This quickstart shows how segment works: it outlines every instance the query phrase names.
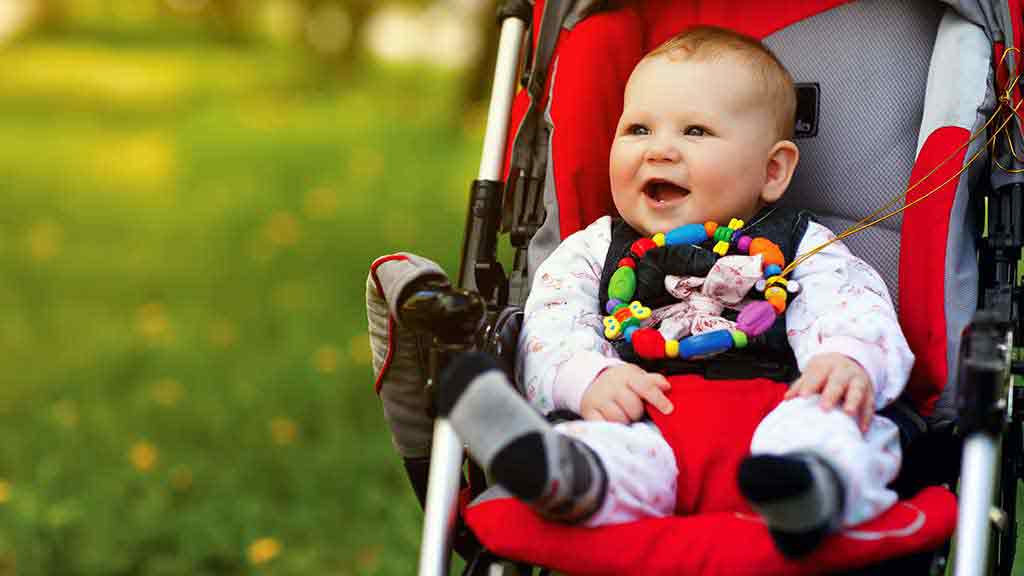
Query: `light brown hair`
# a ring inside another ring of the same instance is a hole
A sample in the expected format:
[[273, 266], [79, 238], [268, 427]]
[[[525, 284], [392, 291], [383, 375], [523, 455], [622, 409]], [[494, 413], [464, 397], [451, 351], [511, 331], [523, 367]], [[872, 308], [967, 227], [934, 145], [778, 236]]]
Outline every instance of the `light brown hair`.
[[730, 56], [738, 63], [747, 67], [759, 85], [764, 87], [764, 104], [774, 116], [778, 140], [789, 140], [793, 138], [796, 110], [796, 96], [791, 75], [774, 54], [757, 39], [727, 29], [710, 26], [700, 26], [685, 30], [662, 44], [646, 55], [643, 61], [660, 56], [673, 60], [713, 61]]

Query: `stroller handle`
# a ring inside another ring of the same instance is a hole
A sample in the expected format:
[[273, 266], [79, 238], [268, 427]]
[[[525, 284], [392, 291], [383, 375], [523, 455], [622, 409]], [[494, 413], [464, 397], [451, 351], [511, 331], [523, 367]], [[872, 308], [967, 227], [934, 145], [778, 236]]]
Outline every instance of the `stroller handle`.
[[[452, 531], [456, 516], [457, 494], [460, 482], [463, 457], [463, 445], [447, 420], [437, 417], [434, 424], [418, 575], [423, 576], [443, 576], [447, 574], [451, 547]], [[504, 153], [510, 119], [520, 53], [527, 23], [518, 16], [511, 15], [502, 20], [496, 66], [489, 107], [481, 160], [478, 175], [478, 181], [500, 182], [504, 161]], [[475, 282], [466, 282], [467, 274], [460, 270], [460, 287], [470, 289], [476, 288]], [[476, 313], [478, 301], [469, 306]], [[467, 242], [472, 231], [467, 229]], [[467, 261], [464, 253], [463, 264]]]
[[489, 106], [481, 160], [478, 173], [478, 180], [501, 181], [505, 147], [510, 119], [520, 51], [527, 23], [515, 16], [503, 19], [500, 35], [496, 65]]

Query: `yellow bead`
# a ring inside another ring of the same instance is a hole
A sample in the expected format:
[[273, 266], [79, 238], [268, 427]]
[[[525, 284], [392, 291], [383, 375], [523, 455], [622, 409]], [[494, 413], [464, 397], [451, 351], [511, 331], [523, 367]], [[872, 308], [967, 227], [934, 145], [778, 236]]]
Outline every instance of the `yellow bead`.
[[679, 349], [679, 341], [674, 339], [666, 339], [665, 344], [665, 353], [666, 357], [670, 358], [674, 358], [678, 357]]
[[734, 218], [730, 220], [728, 227], [735, 231], [743, 227], [744, 221]]
[[613, 339], [617, 338], [620, 332], [621, 326], [620, 322], [613, 316], [606, 316], [603, 321], [605, 327], [604, 334], [607, 339]]
[[720, 256], [725, 256], [729, 249], [730, 245], [728, 242], [720, 241], [714, 246], [713, 251]]
[[629, 308], [632, 313], [633, 317], [639, 320], [645, 320], [651, 316], [652, 311], [649, 307], [645, 307], [638, 301], [634, 301], [630, 303]]
[[658, 246], [664, 246], [665, 242], [665, 233], [656, 233], [652, 238], [653, 242]]
[[787, 286], [787, 280], [783, 277], [779, 275], [769, 277], [766, 281], [766, 287], [779, 286], [785, 289]]
[[764, 294], [766, 299], [779, 298], [784, 302], [786, 301], [787, 297], [787, 293], [785, 289], [779, 286], [771, 286], [766, 289]]

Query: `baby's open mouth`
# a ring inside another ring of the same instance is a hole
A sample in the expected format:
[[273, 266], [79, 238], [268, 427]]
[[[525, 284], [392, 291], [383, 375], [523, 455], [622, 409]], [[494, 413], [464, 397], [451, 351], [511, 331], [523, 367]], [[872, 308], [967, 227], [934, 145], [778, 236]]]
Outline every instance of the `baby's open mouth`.
[[668, 181], [660, 180], [653, 180], [646, 183], [643, 190], [645, 195], [660, 204], [680, 199], [688, 195], [690, 191], [685, 188]]

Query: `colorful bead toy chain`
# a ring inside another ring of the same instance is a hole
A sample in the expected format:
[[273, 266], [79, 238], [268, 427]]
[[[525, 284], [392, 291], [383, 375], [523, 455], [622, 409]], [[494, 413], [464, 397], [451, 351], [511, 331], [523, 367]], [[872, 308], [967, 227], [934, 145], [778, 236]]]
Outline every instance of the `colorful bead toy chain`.
[[[640, 238], [631, 245], [630, 255], [621, 259], [609, 283], [607, 311], [610, 315], [604, 318], [605, 337], [609, 339], [626, 338], [640, 357], [648, 359], [673, 358], [696, 358], [747, 346], [748, 338], [763, 334], [785, 310], [788, 294], [799, 292], [798, 284], [783, 277], [784, 256], [778, 245], [763, 237], [752, 238], [738, 233], [745, 224], [742, 220], [732, 219], [726, 227], [710, 221], [704, 224], [686, 224], [667, 233], [659, 233], [650, 238]], [[651, 316], [651, 309], [632, 299], [636, 290], [635, 264], [649, 250], [659, 246], [687, 244], [698, 245], [710, 239], [716, 240], [712, 251], [720, 257], [726, 255], [732, 247], [751, 256], [761, 255], [764, 278], [754, 288], [764, 293], [765, 300], [753, 302], [744, 307], [737, 319], [736, 329], [722, 329], [687, 337], [681, 340], [665, 339], [656, 329], [640, 327], [640, 323]]]

